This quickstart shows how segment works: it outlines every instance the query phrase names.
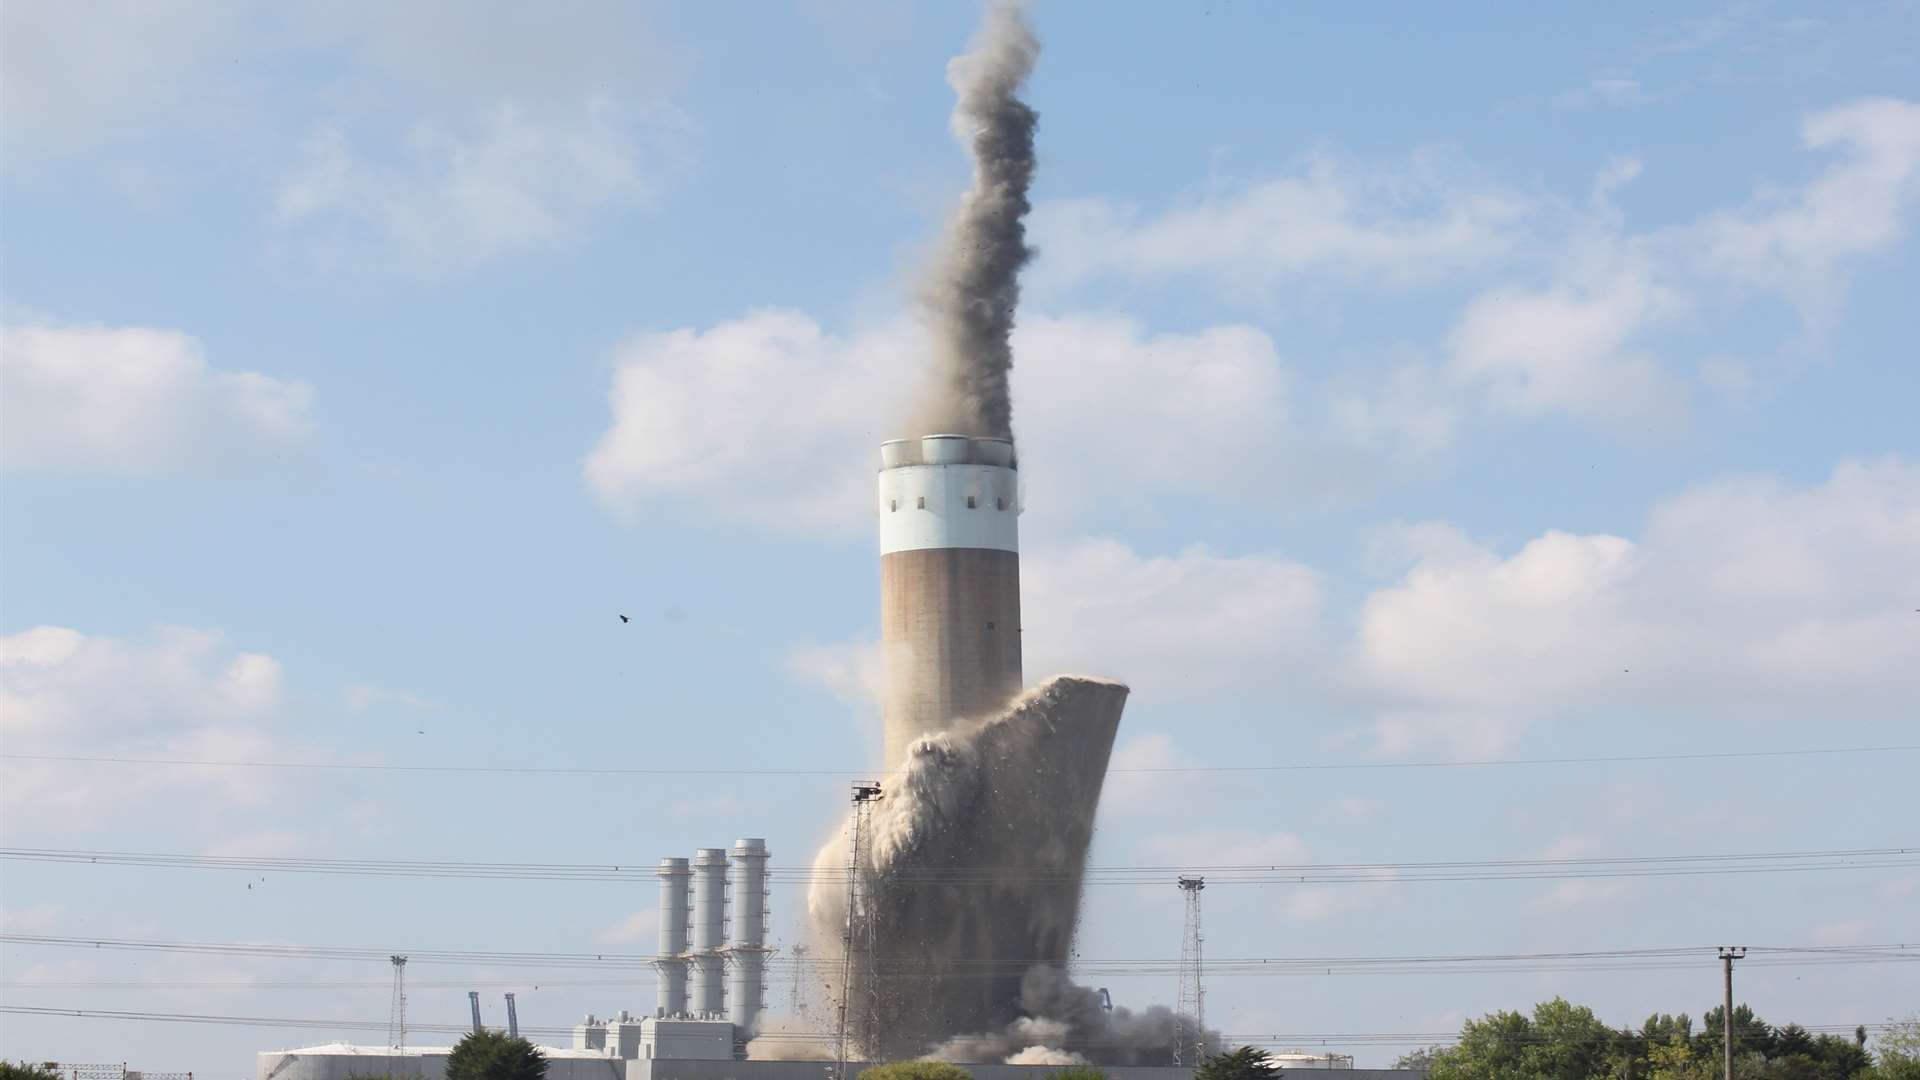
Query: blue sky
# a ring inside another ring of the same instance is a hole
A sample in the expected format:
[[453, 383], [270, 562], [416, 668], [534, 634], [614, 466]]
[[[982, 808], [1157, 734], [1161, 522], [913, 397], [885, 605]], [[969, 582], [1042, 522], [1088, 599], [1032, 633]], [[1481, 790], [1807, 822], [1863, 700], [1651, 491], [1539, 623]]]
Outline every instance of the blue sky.
[[[873, 454], [918, 375], [911, 284], [967, 176], [942, 72], [978, 18], [972, 6], [815, 2], [784, 6], [565, 4], [533, 15], [500, 5], [5, 5], [3, 381], [0, 393], [0, 612], [7, 753], [406, 764], [863, 770], [875, 754]], [[1041, 165], [1016, 377], [1029, 674], [1088, 669], [1134, 685], [1115, 763], [1129, 768], [1684, 753], [1911, 743], [1920, 674], [1920, 443], [1914, 432], [1920, 85], [1912, 3], [1673, 5], [1641, 11], [1038, 4]], [[1124, 776], [1109, 788], [1094, 860], [1108, 866], [1673, 855], [1911, 844], [1911, 754], [1485, 769]], [[844, 794], [837, 776], [529, 777], [81, 765], [5, 760], [7, 846], [348, 858], [639, 862], [762, 834], [781, 865], [802, 865], [831, 831]], [[1914, 940], [1920, 873], [1876, 870], [1768, 876], [1208, 890], [1208, 952], [1217, 956], [1382, 955]], [[441, 949], [650, 950], [651, 889], [604, 884], [303, 877], [4, 863], [0, 922], [40, 934]], [[1233, 1034], [1453, 1030], [1462, 1018], [1563, 993], [1620, 1024], [1717, 1000], [1714, 964], [1685, 970], [1217, 980], [1208, 1018]], [[383, 1021], [384, 989], [261, 989], [259, 982], [385, 980], [385, 967], [3, 949], [8, 1003]], [[246, 1074], [256, 1048], [321, 1041], [319, 1033], [0, 1016], [0, 1053]], [[1742, 991], [1767, 1018], [1871, 1023], [1920, 999], [1904, 965], [1753, 969]], [[1181, 908], [1171, 885], [1091, 890], [1083, 957], [1173, 958]], [[514, 981], [530, 1025], [651, 1003], [652, 986], [531, 988], [531, 973], [442, 969], [434, 979]], [[460, 989], [420, 988], [415, 1018], [459, 1023]], [[1108, 980], [1123, 1005], [1171, 1000], [1170, 977]], [[775, 892], [775, 933], [790, 941], [801, 896]]]

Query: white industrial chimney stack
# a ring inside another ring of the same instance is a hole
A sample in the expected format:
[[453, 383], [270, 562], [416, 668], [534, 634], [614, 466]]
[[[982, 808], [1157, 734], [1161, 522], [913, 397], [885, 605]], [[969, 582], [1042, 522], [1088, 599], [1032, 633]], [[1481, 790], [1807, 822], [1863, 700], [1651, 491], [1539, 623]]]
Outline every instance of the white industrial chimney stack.
[[692, 938], [689, 959], [691, 968], [690, 1011], [693, 1015], [708, 1018], [720, 1018], [725, 1010], [724, 955], [728, 852], [724, 849], [698, 849], [692, 861]]
[[728, 1015], [740, 1040], [750, 1039], [764, 1007], [764, 971], [768, 948], [766, 944], [766, 884], [769, 853], [764, 840], [759, 838], [741, 838], [730, 851], [733, 866], [731, 926]]
[[938, 434], [883, 442], [878, 480], [882, 586], [882, 634], [885, 670], [884, 718], [886, 767], [898, 766], [915, 740], [966, 719], [994, 713], [1022, 688], [1017, 520], [1018, 485], [1013, 443], [1005, 439]]
[[660, 880], [657, 954], [654, 964], [659, 976], [657, 991], [657, 1015], [668, 1017], [684, 1015], [688, 1008], [687, 986], [688, 980], [687, 958], [689, 907], [689, 861], [683, 858], [662, 858], [656, 872]]

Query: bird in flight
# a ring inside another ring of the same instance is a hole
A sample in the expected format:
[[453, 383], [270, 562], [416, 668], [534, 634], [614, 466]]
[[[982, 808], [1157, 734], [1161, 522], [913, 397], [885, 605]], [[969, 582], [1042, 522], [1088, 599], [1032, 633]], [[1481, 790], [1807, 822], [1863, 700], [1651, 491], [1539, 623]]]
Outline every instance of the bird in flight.
[[630, 618], [624, 614], [620, 614], [619, 617], [620, 620], [623, 624], [630, 623]]

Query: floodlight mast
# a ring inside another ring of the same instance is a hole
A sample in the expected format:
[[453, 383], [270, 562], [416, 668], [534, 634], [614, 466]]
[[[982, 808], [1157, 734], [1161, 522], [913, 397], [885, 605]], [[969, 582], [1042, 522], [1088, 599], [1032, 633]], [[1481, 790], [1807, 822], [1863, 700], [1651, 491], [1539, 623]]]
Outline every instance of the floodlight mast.
[[[871, 805], [882, 797], [882, 787], [876, 780], [852, 783], [851, 799], [853, 806], [849, 831], [851, 835], [847, 872], [846, 917], [843, 938], [843, 955], [839, 994], [833, 1080], [847, 1080], [849, 1014], [853, 989], [855, 942], [868, 946], [863, 959], [871, 961], [870, 938], [871, 927], [859, 889], [864, 836], [869, 820]], [[873, 992], [871, 972], [864, 972], [863, 991]], [[862, 1034], [871, 1035], [863, 1023]]]

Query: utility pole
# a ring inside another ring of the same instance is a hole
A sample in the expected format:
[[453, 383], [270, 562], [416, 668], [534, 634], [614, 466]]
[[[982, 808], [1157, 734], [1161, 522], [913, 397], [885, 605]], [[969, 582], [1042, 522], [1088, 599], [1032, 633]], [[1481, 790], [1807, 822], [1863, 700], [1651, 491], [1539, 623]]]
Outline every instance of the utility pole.
[[519, 1033], [515, 1000], [515, 994], [511, 992], [505, 992], [505, 1001], [508, 1023], [508, 1034], [510, 1038], [519, 1038]]
[[[856, 929], [866, 924], [865, 913], [860, 910], [864, 904], [859, 889], [863, 841], [870, 815], [871, 804], [881, 798], [882, 788], [876, 780], [852, 784], [853, 810], [850, 823], [850, 854], [847, 872], [846, 917], [843, 939], [843, 957], [838, 1006], [834, 1080], [847, 1080], [849, 1009], [853, 993], [854, 951], [857, 940], [865, 944], [866, 933], [856, 933]], [[863, 970], [863, 982], [871, 984], [872, 972]], [[872, 992], [873, 987], [862, 986], [863, 992]]]
[[389, 1048], [395, 1051], [404, 1050], [406, 1037], [404, 973], [407, 957], [403, 955], [391, 955], [390, 960], [393, 967], [393, 981], [389, 1029]]
[[1734, 1005], [1733, 986], [1733, 961], [1745, 958], [1748, 949], [1742, 947], [1721, 947], [1718, 955], [1723, 963], [1725, 994], [1723, 1018], [1723, 1041], [1725, 1080], [1733, 1080], [1733, 1027], [1732, 1022]]
[[477, 1035], [483, 1031], [478, 991], [469, 991], [469, 1000], [470, 1004], [472, 1033]]
[[1180, 962], [1178, 993], [1176, 1001], [1176, 1030], [1172, 1063], [1177, 1067], [1182, 1065], [1188, 1048], [1189, 1023], [1191, 1027], [1192, 1064], [1198, 1066], [1205, 1057], [1204, 992], [1202, 961], [1201, 892], [1204, 888], [1204, 877], [1182, 877], [1176, 882], [1185, 895], [1185, 917]]

